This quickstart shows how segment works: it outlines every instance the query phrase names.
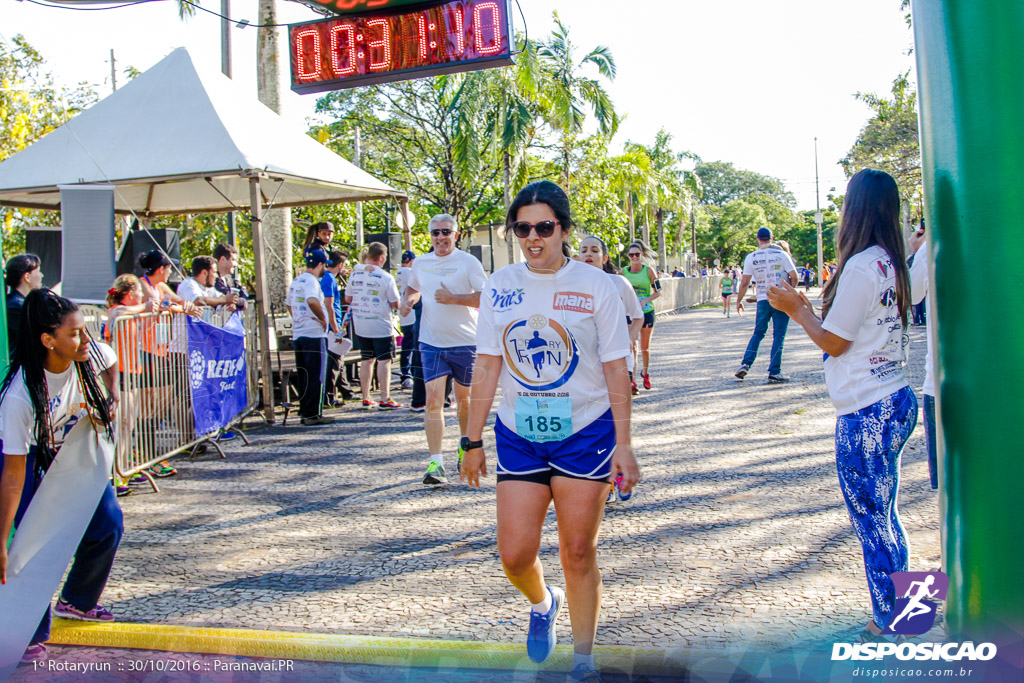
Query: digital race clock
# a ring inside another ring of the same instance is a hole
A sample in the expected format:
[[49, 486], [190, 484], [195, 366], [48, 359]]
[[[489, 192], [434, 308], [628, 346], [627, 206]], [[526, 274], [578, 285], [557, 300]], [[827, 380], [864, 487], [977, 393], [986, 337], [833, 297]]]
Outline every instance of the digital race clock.
[[292, 90], [301, 93], [318, 92], [512, 64], [508, 0], [457, 0], [416, 11], [396, 14], [392, 9], [289, 26]]

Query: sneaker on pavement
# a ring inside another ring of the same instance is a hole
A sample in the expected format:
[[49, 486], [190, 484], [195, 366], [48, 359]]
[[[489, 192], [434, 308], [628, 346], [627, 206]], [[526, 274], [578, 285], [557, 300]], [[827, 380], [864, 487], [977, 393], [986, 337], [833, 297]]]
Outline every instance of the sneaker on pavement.
[[372, 410], [378, 406], [377, 402], [370, 400], [362, 400], [362, 408], [365, 410]]
[[236, 433], [230, 430], [226, 430], [220, 434], [220, 436], [216, 439], [219, 441], [228, 441], [236, 438]]
[[652, 386], [650, 379], [649, 374], [645, 373], [643, 375], [643, 385], [645, 389], [650, 390]]
[[623, 478], [621, 474], [616, 477], [614, 485], [614, 490], [619, 500], [624, 502], [629, 500], [632, 496], [632, 490], [628, 493], [624, 493], [621, 488], [622, 480]]
[[398, 403], [391, 399], [387, 401], [383, 401], [378, 404], [378, 409], [383, 411], [388, 410], [393, 410], [398, 409], [403, 407], [402, 403]]
[[406, 378], [402, 380], [401, 385], [403, 389], [411, 389], [413, 386], [413, 380], [410, 378]]
[[617, 501], [615, 489], [614, 484], [609, 491], [608, 495], [606, 499], [606, 505], [610, 505], [613, 504]]
[[780, 374], [778, 375], [768, 375], [768, 383], [786, 383], [790, 381], [790, 378]]
[[115, 492], [117, 497], [123, 497], [132, 494], [132, 490], [130, 487], [121, 485], [115, 485]]
[[331, 424], [335, 421], [335, 418], [328, 416], [317, 416], [315, 417], [301, 418], [301, 424], [308, 426], [315, 426]]
[[87, 611], [80, 610], [69, 603], [60, 598], [55, 606], [54, 611], [58, 617], [77, 620], [99, 622], [110, 622], [114, 621], [114, 615], [106, 608], [98, 605]]
[[[159, 478], [163, 478], [173, 476], [177, 474], [177, 470], [171, 466], [167, 461], [161, 461], [147, 469], [152, 476]], [[136, 481], [133, 477], [132, 481]]]
[[410, 406], [410, 411], [414, 413], [421, 413], [425, 411], [425, 406]]
[[448, 483], [444, 467], [436, 461], [431, 461], [427, 469], [423, 478], [423, 485], [443, 485]]
[[47, 658], [47, 647], [41, 643], [31, 643], [26, 649], [21, 658], [21, 663], [31, 663], [43, 661]]
[[749, 365], [744, 363], [740, 366], [739, 370], [735, 373], [735, 377], [739, 379], [743, 379], [747, 374], [750, 369]]
[[640, 394], [639, 390], [637, 386], [636, 382], [631, 382], [631, 393], [635, 396]]
[[561, 588], [547, 586], [552, 599], [552, 607], [545, 615], [531, 610], [527, 644], [528, 655], [531, 660], [538, 663], [544, 662], [551, 654], [557, 642], [556, 627], [556, 620], [565, 598], [564, 593]]
[[588, 664], [581, 663], [575, 665], [566, 678], [567, 683], [599, 683], [603, 680], [598, 670], [592, 667]]

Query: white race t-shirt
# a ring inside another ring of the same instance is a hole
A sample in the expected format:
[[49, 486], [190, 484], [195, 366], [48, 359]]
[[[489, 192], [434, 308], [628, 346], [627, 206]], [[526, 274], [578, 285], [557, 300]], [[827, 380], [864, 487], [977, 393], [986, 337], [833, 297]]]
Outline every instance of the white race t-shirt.
[[378, 338], [391, 337], [393, 333], [391, 304], [400, 300], [394, 277], [382, 269], [375, 267], [371, 270], [364, 268], [353, 269], [345, 291], [346, 297], [352, 297], [350, 309], [356, 335], [367, 338]]
[[408, 286], [422, 293], [422, 310], [420, 319], [419, 342], [440, 348], [448, 348], [462, 346], [473, 346], [476, 342], [477, 310], [468, 306], [453, 304], [440, 304], [435, 299], [435, 292], [440, 289], [442, 281], [453, 294], [469, 294], [483, 290], [487, 277], [480, 262], [474, 256], [455, 248], [450, 254], [439, 258], [433, 251], [414, 259]]
[[908, 385], [904, 370], [906, 338], [897, 306], [895, 269], [886, 251], [881, 246], [872, 246], [847, 260], [837, 287], [835, 298], [822, 327], [826, 330], [853, 343], [840, 357], [825, 356], [824, 367], [827, 386], [838, 416], [856, 412]]
[[292, 317], [292, 334], [293, 340], [299, 338], [326, 338], [327, 333], [323, 325], [310, 309], [307, 301], [313, 299], [318, 300], [322, 311], [324, 307], [324, 297], [320, 281], [311, 273], [305, 272], [294, 279], [289, 288], [286, 303], [291, 309]]
[[182, 281], [178, 286], [177, 295], [186, 301], [193, 302], [200, 297], [220, 298], [222, 294], [212, 287], [206, 287], [202, 285], [193, 277], [189, 277]]
[[790, 256], [779, 247], [772, 245], [752, 252], [744, 259], [743, 276], [751, 276], [756, 283], [755, 290], [757, 301], [767, 300], [767, 290], [772, 286], [777, 286], [791, 272], [795, 271], [795, 266]]
[[[396, 284], [398, 288], [400, 297], [404, 297], [407, 289], [412, 269], [406, 266], [401, 266], [396, 271]], [[416, 320], [416, 312], [411, 309], [407, 316], [400, 317], [399, 324], [404, 327], [415, 324]]]
[[624, 276], [613, 273], [609, 275], [618, 289], [618, 292], [625, 309], [625, 314], [631, 321], [644, 318], [644, 313], [631, 283]]
[[[3, 453], [14, 455], [27, 455], [29, 447], [37, 444], [35, 437], [35, 414], [24, 379], [24, 371], [20, 371], [0, 401], [0, 439], [3, 443]], [[80, 418], [86, 414], [84, 397], [79, 384], [76, 367], [73, 363], [64, 373], [56, 374], [44, 370], [47, 386], [53, 432], [51, 437], [55, 452], [62, 445], [66, 435]]]
[[509, 265], [495, 272], [486, 283], [481, 300], [479, 326], [477, 332], [477, 353], [503, 357], [503, 370], [501, 375], [502, 399], [497, 412], [502, 423], [525, 439], [539, 442], [560, 441], [582, 430], [610, 409], [610, 404], [602, 363], [627, 357], [630, 345], [624, 320], [625, 312], [617, 288], [605, 273], [586, 264], [572, 260], [555, 274], [534, 273], [523, 263]]
[[[918, 304], [927, 297], [929, 286], [929, 267], [927, 255], [927, 242], [923, 242], [917, 252], [909, 272], [913, 304]], [[930, 324], [926, 329], [926, 340], [927, 352], [925, 362], [925, 378], [922, 391], [927, 395], [935, 397], [935, 389], [933, 371], [933, 357], [932, 330]]]

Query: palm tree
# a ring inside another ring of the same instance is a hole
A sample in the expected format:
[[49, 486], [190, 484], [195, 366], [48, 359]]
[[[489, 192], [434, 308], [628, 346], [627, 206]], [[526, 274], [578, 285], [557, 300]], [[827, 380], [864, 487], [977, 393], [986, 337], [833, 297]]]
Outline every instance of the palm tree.
[[548, 122], [562, 135], [562, 181], [567, 193], [570, 188], [570, 150], [575, 137], [581, 132], [585, 118], [584, 107], [589, 106], [597, 120], [600, 132], [610, 137], [618, 127], [619, 120], [610, 97], [599, 80], [581, 76], [581, 69], [589, 64], [595, 66], [603, 77], [610, 81], [614, 80], [616, 73], [616, 65], [610, 49], [604, 46], [595, 47], [579, 61], [575, 60], [576, 46], [570, 41], [568, 28], [562, 23], [556, 10], [552, 15], [556, 26], [549, 39], [538, 44], [538, 53], [543, 61], [545, 79], [542, 99], [547, 111]]

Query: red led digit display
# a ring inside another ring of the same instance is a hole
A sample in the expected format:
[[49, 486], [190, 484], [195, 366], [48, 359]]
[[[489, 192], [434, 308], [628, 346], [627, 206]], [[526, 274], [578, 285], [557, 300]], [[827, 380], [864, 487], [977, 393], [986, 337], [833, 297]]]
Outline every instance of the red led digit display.
[[397, 13], [364, 13], [357, 16], [343, 17], [289, 26], [289, 39], [291, 59], [292, 89], [300, 93], [318, 92], [512, 64], [508, 0], [457, 0], [413, 12]]

